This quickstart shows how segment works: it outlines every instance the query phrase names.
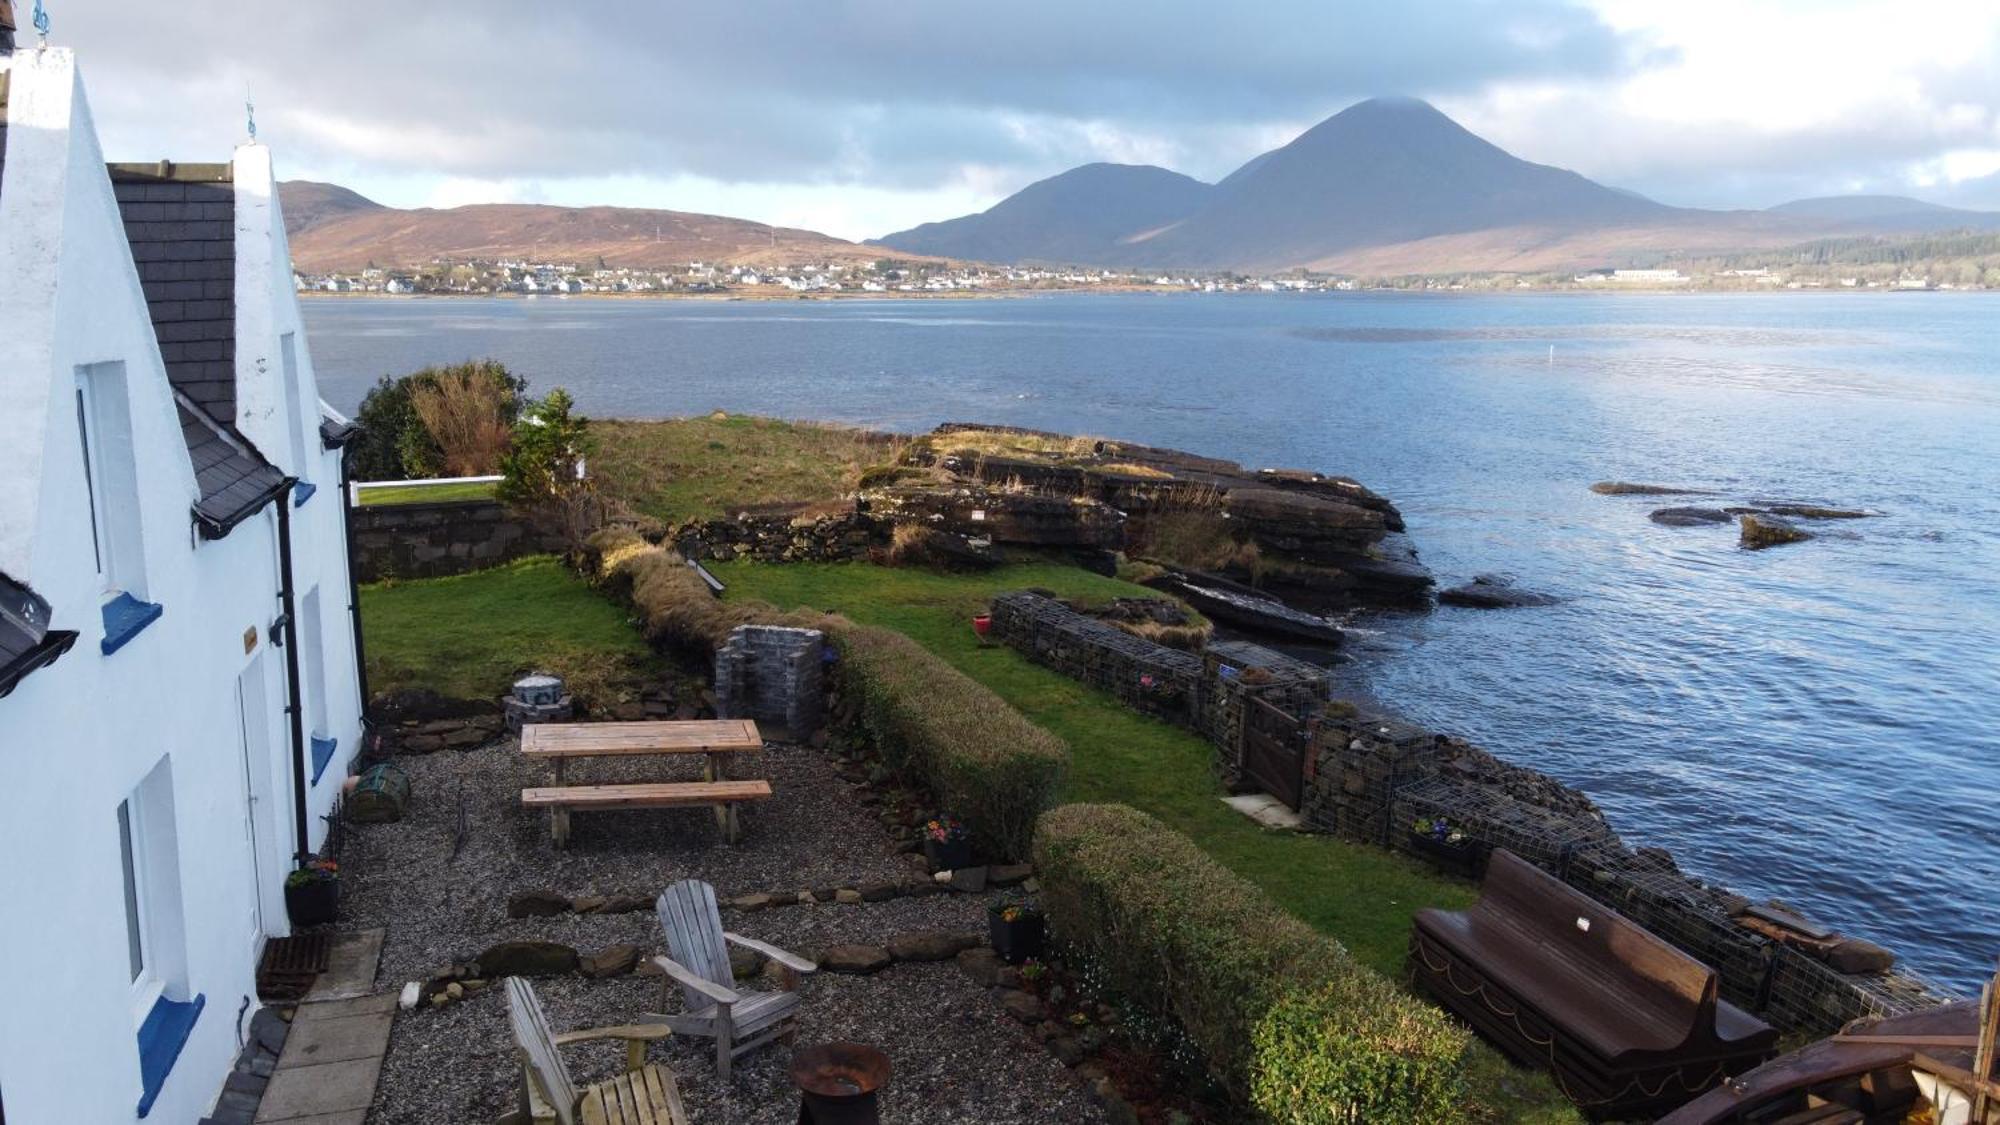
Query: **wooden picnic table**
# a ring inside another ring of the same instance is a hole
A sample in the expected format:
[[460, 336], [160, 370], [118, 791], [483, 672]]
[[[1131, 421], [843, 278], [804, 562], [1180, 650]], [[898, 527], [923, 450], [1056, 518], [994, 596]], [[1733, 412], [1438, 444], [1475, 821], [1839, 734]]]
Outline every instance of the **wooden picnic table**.
[[[552, 833], [559, 846], [567, 841], [571, 809], [635, 807], [672, 807], [690, 804], [712, 804], [726, 840], [737, 839], [736, 803], [767, 798], [772, 794], [767, 781], [728, 782], [728, 755], [763, 749], [763, 739], [755, 722], [746, 718], [702, 721], [651, 721], [569, 724], [530, 724], [523, 727], [520, 748], [524, 757], [550, 759], [554, 765], [554, 786], [522, 790], [523, 805], [550, 808]], [[607, 785], [566, 785], [564, 768], [570, 758], [610, 756], [619, 757], [700, 754], [706, 758], [702, 783], [631, 783]]]
[[747, 718], [691, 721], [653, 721], [524, 725], [519, 749], [526, 758], [547, 758], [554, 761], [556, 786], [564, 783], [566, 760], [579, 757], [653, 755], [702, 754], [708, 758], [705, 780], [715, 781], [725, 779], [727, 754], [761, 750], [764, 742], [755, 722]]

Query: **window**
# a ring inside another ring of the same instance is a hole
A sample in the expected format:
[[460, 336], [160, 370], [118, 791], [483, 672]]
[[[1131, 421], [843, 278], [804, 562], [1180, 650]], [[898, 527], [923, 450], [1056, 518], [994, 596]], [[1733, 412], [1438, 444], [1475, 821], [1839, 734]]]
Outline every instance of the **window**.
[[143, 908], [141, 904], [132, 807], [129, 799], [118, 806], [118, 822], [119, 826], [130, 981], [136, 986], [146, 973], [146, 946]]
[[123, 363], [111, 362], [78, 368], [74, 395], [96, 569], [106, 594], [125, 593], [142, 602], [145, 595], [145, 560], [126, 375]]
[[171, 758], [162, 758], [118, 808], [116, 820], [122, 877], [133, 1024], [142, 1083], [137, 1115], [143, 1119], [150, 1111], [204, 1007], [206, 997], [189, 994]]
[[329, 731], [326, 666], [320, 589], [315, 585], [299, 602], [298, 639], [302, 669], [301, 690], [305, 697], [302, 701], [310, 735], [313, 767], [312, 782], [317, 783], [331, 760], [338, 744]]

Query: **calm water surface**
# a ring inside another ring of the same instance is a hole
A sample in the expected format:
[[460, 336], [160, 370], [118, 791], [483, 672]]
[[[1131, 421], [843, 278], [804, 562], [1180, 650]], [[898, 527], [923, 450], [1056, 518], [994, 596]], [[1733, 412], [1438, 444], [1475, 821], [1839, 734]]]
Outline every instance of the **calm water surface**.
[[[1967, 993], [2000, 953], [2000, 414], [2000, 295], [1877, 294], [1448, 297], [1345, 295], [1074, 295], [994, 301], [715, 303], [484, 300], [307, 301], [313, 356], [328, 401], [350, 411], [376, 376], [484, 354], [500, 358], [540, 389], [563, 384], [596, 416], [669, 416], [720, 409], [916, 430], [949, 420], [976, 420], [1110, 435], [1239, 459], [1352, 474], [1398, 502], [1426, 562], [1447, 582], [1496, 571], [1568, 599], [1556, 607], [1497, 612], [1451, 609], [1389, 623], [1355, 647], [1377, 695], [1418, 722], [1455, 732], [1590, 792], [1629, 841], [1668, 846], [1686, 868], [1755, 896], [1775, 896], [1898, 949], [1912, 967]], [[1586, 486], [1604, 478], [1714, 487], [1734, 498], [1799, 498], [1882, 510], [1885, 517], [1831, 526], [1814, 542], [1758, 553], [1737, 550], [1733, 528], [1664, 529], [1645, 517], [1672, 499], [1594, 496]]]

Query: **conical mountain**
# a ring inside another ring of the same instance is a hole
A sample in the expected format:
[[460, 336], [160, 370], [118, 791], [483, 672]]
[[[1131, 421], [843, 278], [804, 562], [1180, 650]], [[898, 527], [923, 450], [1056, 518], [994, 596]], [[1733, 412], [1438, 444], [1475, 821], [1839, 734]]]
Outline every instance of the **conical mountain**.
[[1347, 108], [1278, 149], [1258, 157], [1223, 182], [1210, 204], [1178, 224], [1151, 234], [1135, 231], [1118, 254], [1125, 261], [1168, 266], [1278, 268], [1314, 262], [1355, 248], [1396, 244], [1447, 234], [1525, 226], [1565, 230], [1656, 221], [1675, 214], [1675, 209], [1596, 183], [1574, 172], [1521, 160], [1473, 134], [1424, 101], [1407, 98], [1377, 98]]

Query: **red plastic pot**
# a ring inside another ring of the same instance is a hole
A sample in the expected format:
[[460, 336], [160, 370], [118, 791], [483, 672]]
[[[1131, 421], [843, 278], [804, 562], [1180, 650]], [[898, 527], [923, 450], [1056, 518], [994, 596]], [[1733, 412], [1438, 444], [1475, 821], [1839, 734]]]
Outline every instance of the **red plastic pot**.
[[972, 622], [975, 633], [983, 638], [989, 634], [991, 626], [991, 615], [982, 613], [974, 616]]

